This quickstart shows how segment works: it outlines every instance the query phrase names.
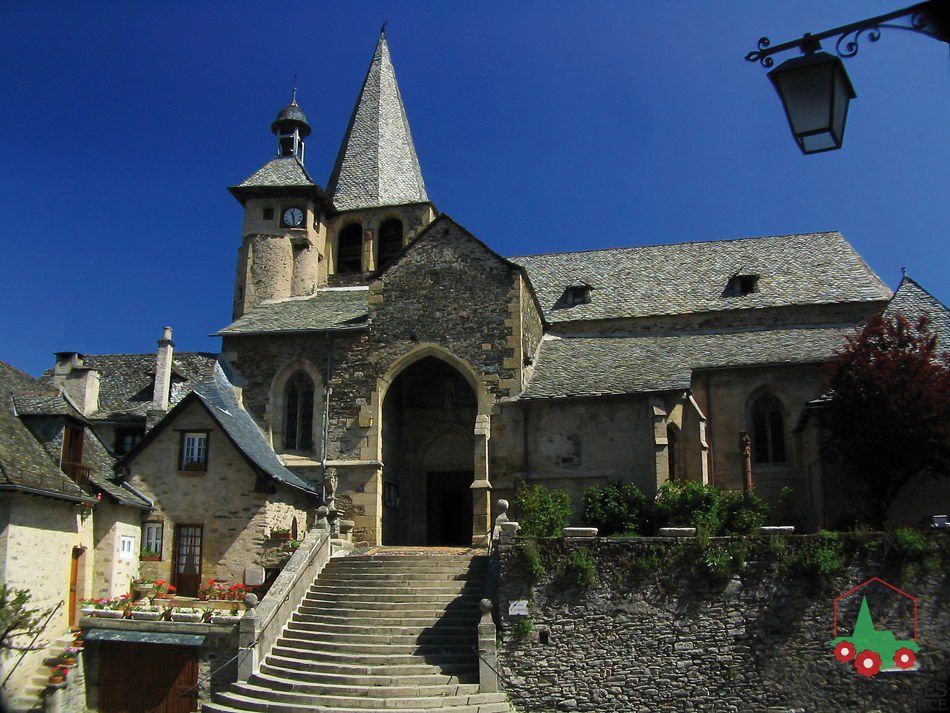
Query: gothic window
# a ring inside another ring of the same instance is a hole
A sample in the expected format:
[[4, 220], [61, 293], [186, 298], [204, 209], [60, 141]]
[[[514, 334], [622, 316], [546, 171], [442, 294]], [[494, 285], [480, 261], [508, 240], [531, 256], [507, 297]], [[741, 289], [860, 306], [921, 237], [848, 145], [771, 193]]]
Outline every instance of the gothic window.
[[763, 394], [756, 399], [751, 408], [753, 457], [756, 463], [784, 463], [786, 459], [784, 416], [782, 406], [778, 399], [772, 394]]
[[378, 262], [377, 267], [380, 268], [384, 267], [396, 257], [402, 249], [403, 243], [403, 225], [401, 221], [397, 219], [389, 219], [382, 223], [379, 230]]
[[667, 438], [668, 442], [667, 446], [668, 464], [669, 480], [676, 480], [676, 453], [677, 439], [675, 427], [669, 424], [667, 427]]
[[362, 237], [363, 233], [362, 226], [357, 223], [352, 223], [343, 228], [338, 237], [336, 268], [336, 273], [360, 273], [362, 268]]
[[288, 450], [310, 450], [313, 446], [314, 383], [304, 372], [297, 372], [288, 381], [286, 386], [285, 401], [284, 448]]

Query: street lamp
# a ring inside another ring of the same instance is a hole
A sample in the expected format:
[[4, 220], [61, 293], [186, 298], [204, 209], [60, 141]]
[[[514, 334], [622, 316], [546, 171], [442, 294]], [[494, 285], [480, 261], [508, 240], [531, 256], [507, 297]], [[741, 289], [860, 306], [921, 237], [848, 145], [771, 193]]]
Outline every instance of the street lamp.
[[[878, 42], [882, 28], [900, 29], [926, 35], [942, 41], [950, 41], [950, 4], [944, 0], [930, 0], [910, 7], [815, 34], [806, 33], [802, 38], [774, 46], [766, 36], [759, 40], [758, 49], [747, 54], [745, 59], [770, 68], [775, 64], [772, 55], [796, 48], [802, 52], [801, 56], [789, 59], [770, 71], [768, 75], [781, 99], [792, 134], [803, 154], [818, 153], [841, 148], [849, 103], [856, 95], [840, 57], [849, 58], [857, 54], [860, 40], [865, 32], [870, 42]], [[835, 56], [821, 50], [820, 40], [835, 36]], [[906, 24], [894, 24], [892, 20], [906, 19]]]

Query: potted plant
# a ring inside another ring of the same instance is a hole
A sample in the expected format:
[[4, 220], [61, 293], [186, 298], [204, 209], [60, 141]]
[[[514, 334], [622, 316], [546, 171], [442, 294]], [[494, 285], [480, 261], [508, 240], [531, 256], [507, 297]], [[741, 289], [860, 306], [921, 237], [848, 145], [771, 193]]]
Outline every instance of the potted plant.
[[165, 610], [161, 607], [154, 605], [146, 605], [144, 606], [134, 606], [131, 610], [131, 617], [136, 620], [154, 621], [158, 621], [164, 616]]
[[105, 598], [97, 601], [96, 608], [94, 612], [94, 616], [102, 618], [109, 618], [116, 619], [123, 618], [129, 601], [128, 594], [112, 599]]
[[56, 665], [53, 669], [48, 682], [53, 685], [57, 685], [63, 683], [68, 675], [69, 669], [61, 665]]
[[73, 647], [68, 647], [59, 657], [59, 664], [68, 668], [77, 665], [79, 650]]
[[136, 594], [138, 598], [151, 598], [156, 588], [155, 582], [140, 578], [132, 581], [132, 589]]
[[291, 530], [284, 528], [271, 528], [270, 535], [271, 539], [282, 540], [289, 540], [291, 537]]
[[171, 609], [171, 620], [178, 622], [199, 623], [204, 617], [205, 611], [201, 609], [190, 607], [175, 607]]
[[140, 551], [140, 561], [161, 561], [161, 553], [157, 551], [153, 550], [146, 547], [142, 547]]
[[80, 610], [83, 616], [92, 616], [97, 609], [96, 604], [97, 600], [93, 599], [88, 599], [82, 601]]

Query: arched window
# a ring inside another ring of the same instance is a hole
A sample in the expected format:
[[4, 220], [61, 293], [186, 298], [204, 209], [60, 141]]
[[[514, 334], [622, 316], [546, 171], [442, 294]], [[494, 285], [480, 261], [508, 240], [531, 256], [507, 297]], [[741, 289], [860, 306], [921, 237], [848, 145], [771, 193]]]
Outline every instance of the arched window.
[[756, 463], [784, 463], [786, 459], [784, 416], [782, 406], [778, 399], [772, 394], [763, 394], [754, 401], [751, 411], [753, 456]]
[[336, 273], [360, 273], [362, 268], [362, 247], [363, 229], [359, 223], [351, 223], [343, 228], [338, 237], [336, 268]]
[[285, 399], [284, 448], [288, 450], [311, 450], [313, 445], [314, 382], [303, 372], [297, 372], [287, 381]]
[[676, 480], [676, 455], [677, 439], [676, 430], [673, 425], [667, 425], [667, 438], [668, 466], [669, 480]]
[[298, 521], [295, 515], [292, 519], [291, 528], [291, 540], [298, 540]]
[[384, 267], [396, 257], [402, 249], [403, 243], [403, 223], [398, 219], [387, 219], [380, 227], [379, 232], [378, 255], [378, 268]]

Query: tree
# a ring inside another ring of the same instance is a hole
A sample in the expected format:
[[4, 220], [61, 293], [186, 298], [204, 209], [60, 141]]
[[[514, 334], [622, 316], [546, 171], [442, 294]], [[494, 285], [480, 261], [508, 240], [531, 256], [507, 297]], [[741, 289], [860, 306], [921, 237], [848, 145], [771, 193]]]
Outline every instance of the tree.
[[29, 642], [17, 642], [17, 638], [27, 638], [31, 639], [42, 630], [44, 620], [49, 615], [49, 610], [43, 611], [27, 608], [31, 597], [27, 590], [16, 590], [0, 582], [0, 650], [11, 650], [20, 651], [31, 650]]
[[869, 497], [867, 514], [871, 525], [883, 528], [891, 506], [902, 488], [921, 474], [945, 478], [950, 460], [950, 441], [947, 428], [950, 423], [950, 354], [938, 354], [936, 335], [930, 332], [928, 319], [922, 316], [915, 326], [900, 314], [893, 318], [874, 316], [860, 333], [847, 337], [847, 344], [832, 360], [830, 382], [831, 400], [828, 412], [828, 423], [837, 453], [848, 472], [867, 487]]

